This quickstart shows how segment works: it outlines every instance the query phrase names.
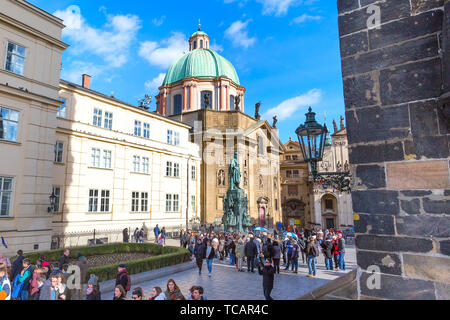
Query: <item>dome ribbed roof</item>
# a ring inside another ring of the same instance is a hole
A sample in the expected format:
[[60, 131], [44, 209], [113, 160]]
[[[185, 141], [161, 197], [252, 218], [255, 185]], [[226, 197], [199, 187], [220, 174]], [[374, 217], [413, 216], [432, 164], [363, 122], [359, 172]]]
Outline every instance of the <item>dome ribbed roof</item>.
[[225, 77], [229, 79], [237, 85], [240, 85], [239, 78], [233, 65], [227, 60], [211, 49], [195, 49], [185, 54], [172, 64], [167, 73], [163, 82], [163, 85], [169, 85], [190, 77], [210, 79], [221, 77]]

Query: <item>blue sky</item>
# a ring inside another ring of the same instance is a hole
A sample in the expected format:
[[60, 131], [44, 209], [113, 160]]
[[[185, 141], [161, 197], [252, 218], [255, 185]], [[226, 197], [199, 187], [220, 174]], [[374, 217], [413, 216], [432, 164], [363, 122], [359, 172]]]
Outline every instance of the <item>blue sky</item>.
[[[242, 0], [152, 1], [84, 0], [28, 0], [33, 4], [64, 19], [67, 27], [63, 33], [63, 40], [71, 46], [63, 54], [62, 78], [80, 84], [82, 72], [92, 75], [91, 88], [106, 94], [113, 94], [118, 99], [137, 105], [137, 100], [146, 93], [155, 95], [170, 64], [175, 58], [187, 50], [187, 38], [197, 30], [198, 19], [201, 19], [202, 29], [210, 36], [213, 49], [233, 63], [238, 73], [241, 83], [246, 89], [245, 104], [247, 113], [254, 116], [254, 103], [262, 101], [260, 113], [272, 124], [272, 115], [278, 114], [280, 138], [285, 143], [290, 137], [295, 138], [295, 130], [305, 119], [304, 115], [309, 104], [317, 114], [317, 120], [323, 124], [326, 111], [328, 129], [332, 129], [332, 120], [344, 115], [344, 107], [340, 61], [336, 0]], [[151, 111], [156, 108], [153, 101]]]

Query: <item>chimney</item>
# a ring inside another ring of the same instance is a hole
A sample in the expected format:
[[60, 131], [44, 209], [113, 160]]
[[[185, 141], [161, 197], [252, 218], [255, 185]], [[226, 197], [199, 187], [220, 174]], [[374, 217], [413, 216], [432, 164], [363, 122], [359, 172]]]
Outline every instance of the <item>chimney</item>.
[[89, 89], [90, 89], [90, 82], [91, 76], [86, 74], [83, 74], [82, 77], [82, 87]]

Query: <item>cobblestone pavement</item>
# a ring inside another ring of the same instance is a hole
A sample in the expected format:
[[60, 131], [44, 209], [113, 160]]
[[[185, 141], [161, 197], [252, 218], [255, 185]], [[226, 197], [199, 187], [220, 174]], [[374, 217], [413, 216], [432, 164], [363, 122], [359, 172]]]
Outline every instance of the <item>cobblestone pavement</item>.
[[[255, 273], [247, 272], [245, 265], [244, 272], [238, 272], [235, 267], [229, 265], [229, 260], [221, 261], [215, 259], [213, 264], [211, 277], [208, 276], [206, 262], [204, 262], [201, 275], [199, 275], [197, 267], [192, 269], [161, 278], [132, 285], [132, 289], [140, 285], [146, 295], [150, 295], [151, 289], [155, 286], [160, 286], [165, 292], [166, 288], [166, 283], [169, 278], [173, 278], [180, 288], [182, 293], [187, 298], [189, 288], [194, 285], [198, 285], [203, 287], [205, 291], [205, 296], [210, 300], [264, 300], [262, 285], [262, 278], [255, 268]], [[282, 267], [279, 274], [275, 274], [274, 288], [271, 294], [272, 298], [276, 300], [286, 300], [293, 299], [313, 290], [334, 279], [356, 268], [356, 256], [354, 246], [347, 246], [345, 259], [346, 263], [346, 271], [330, 271], [326, 270], [323, 256], [318, 257], [317, 270], [317, 274], [315, 278], [305, 277], [308, 273], [308, 269], [307, 265], [302, 263], [302, 259], [300, 256], [298, 274], [295, 274], [290, 271], [284, 271]], [[113, 292], [109, 292], [101, 295], [104, 300], [111, 300], [113, 297]], [[167, 245], [179, 245], [179, 242], [167, 240]], [[131, 291], [127, 295], [131, 297]]]

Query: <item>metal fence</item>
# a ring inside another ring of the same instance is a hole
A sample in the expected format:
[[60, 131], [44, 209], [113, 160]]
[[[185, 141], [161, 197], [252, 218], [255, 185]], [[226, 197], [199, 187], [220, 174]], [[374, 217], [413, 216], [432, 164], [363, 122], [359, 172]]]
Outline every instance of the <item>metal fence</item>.
[[[110, 229], [106, 230], [98, 229], [93, 229], [86, 231], [70, 232], [52, 235], [52, 239], [51, 248], [52, 250], [69, 247], [74, 247], [90, 245], [97, 245], [109, 243], [118, 243], [123, 242], [123, 229]], [[180, 234], [180, 230], [186, 228], [186, 225], [178, 225], [174, 226], [166, 227], [166, 238], [178, 238]], [[155, 239], [153, 229], [144, 230], [144, 240], [150, 241]], [[134, 233], [135, 228], [128, 228], [129, 242], [135, 242]]]

